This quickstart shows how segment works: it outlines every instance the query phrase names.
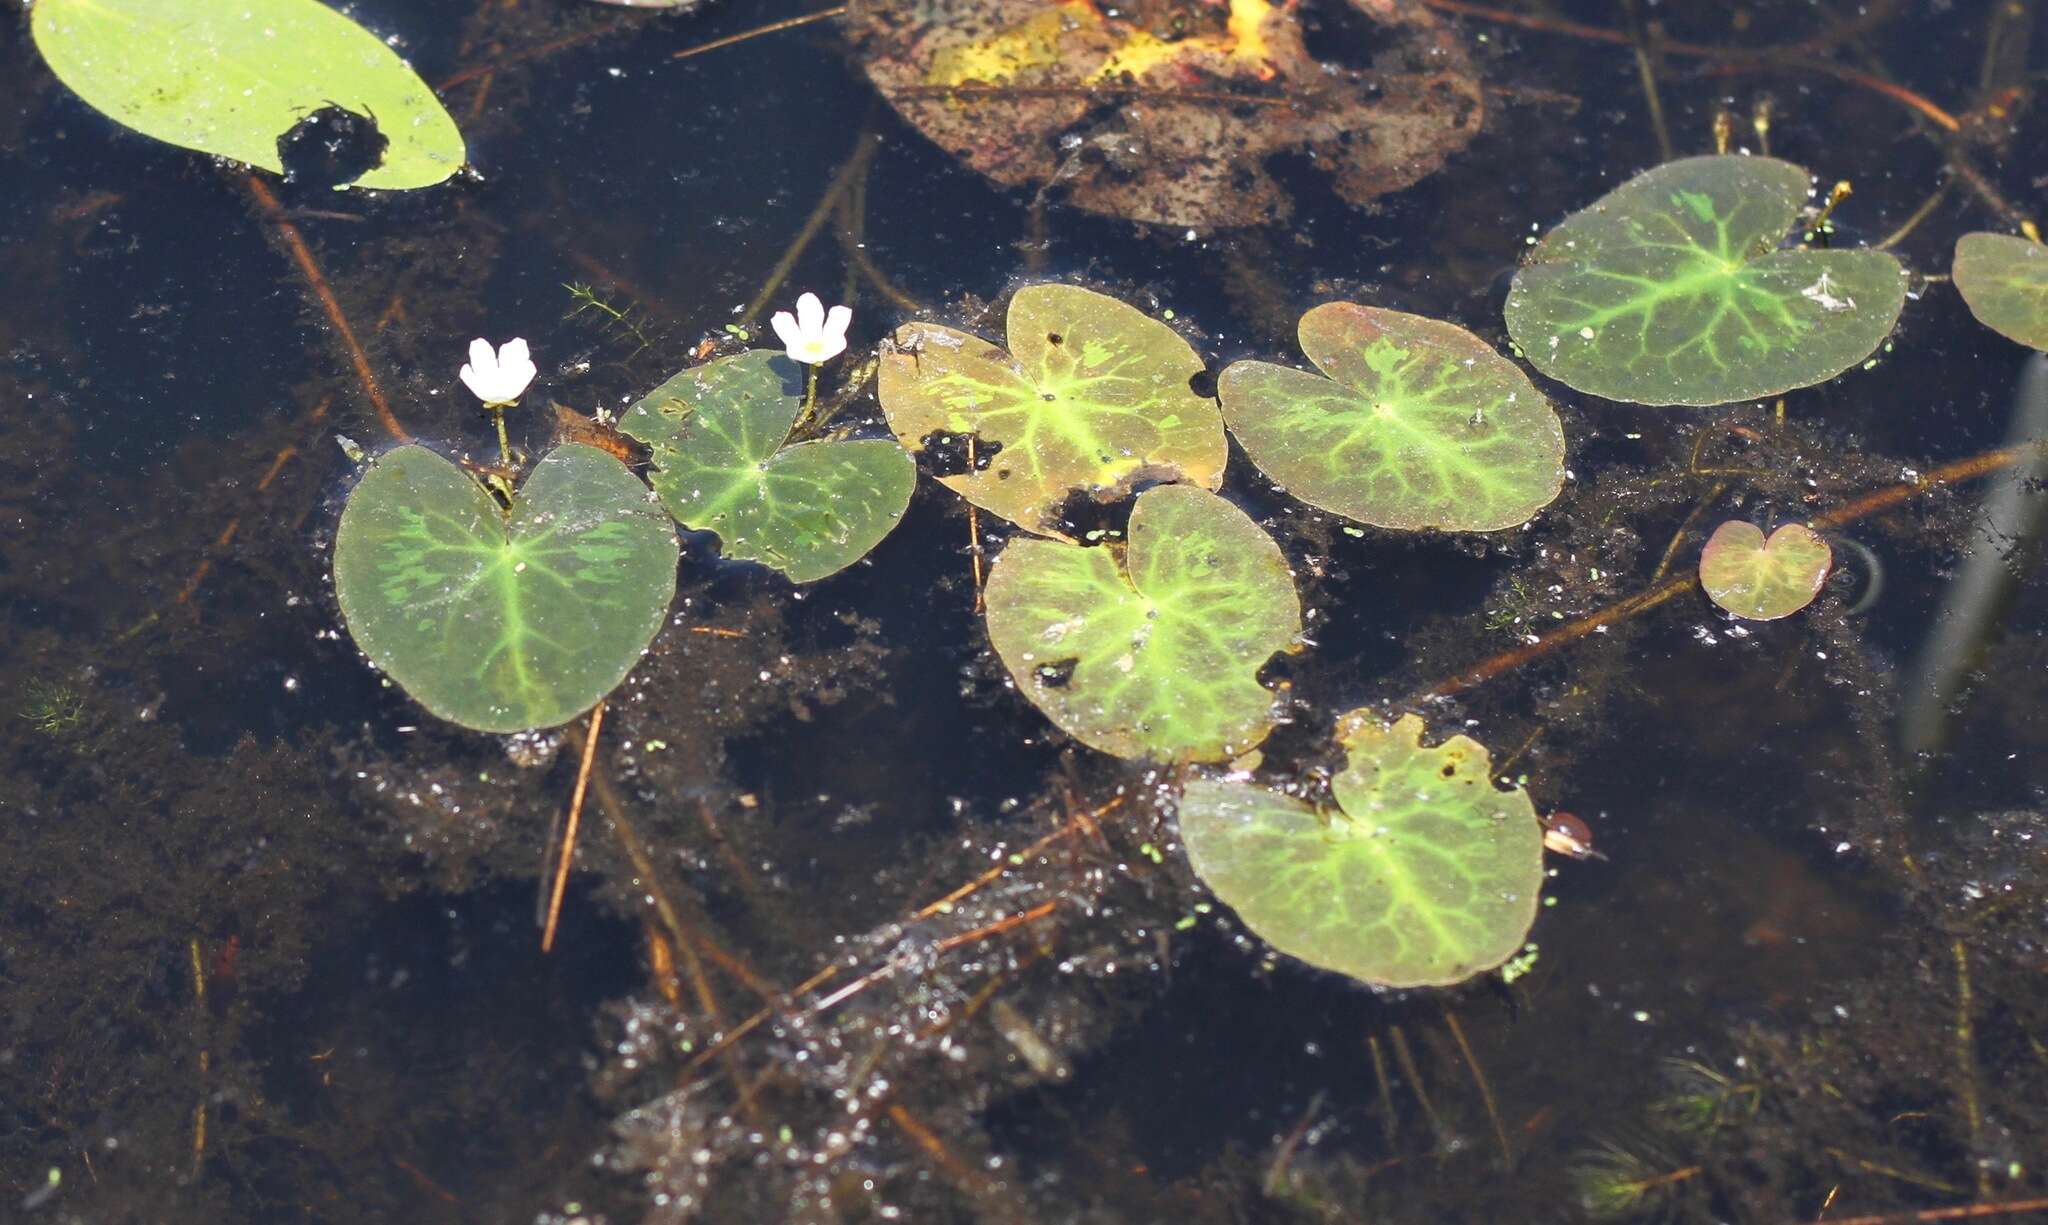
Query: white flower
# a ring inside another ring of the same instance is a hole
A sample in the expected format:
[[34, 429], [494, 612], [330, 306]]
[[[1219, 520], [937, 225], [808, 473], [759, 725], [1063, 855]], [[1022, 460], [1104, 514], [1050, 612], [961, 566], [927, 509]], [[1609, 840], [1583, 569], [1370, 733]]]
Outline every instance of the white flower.
[[846, 347], [845, 333], [851, 318], [851, 308], [843, 305], [833, 306], [828, 314], [817, 294], [806, 292], [798, 299], [796, 316], [784, 311], [775, 313], [771, 321], [775, 333], [785, 346], [788, 356], [796, 361], [811, 365], [822, 364], [843, 352]]
[[536, 375], [537, 369], [530, 357], [527, 342], [519, 338], [508, 341], [494, 352], [486, 340], [478, 338], [471, 342], [469, 353], [470, 361], [461, 367], [460, 376], [465, 385], [488, 407], [509, 406], [517, 401]]

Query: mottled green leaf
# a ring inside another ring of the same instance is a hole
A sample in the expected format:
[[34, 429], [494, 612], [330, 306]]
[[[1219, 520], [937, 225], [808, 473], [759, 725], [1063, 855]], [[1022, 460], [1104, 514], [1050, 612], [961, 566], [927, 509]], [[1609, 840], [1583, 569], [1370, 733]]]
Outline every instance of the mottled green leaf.
[[1832, 563], [1831, 549], [1824, 538], [1803, 524], [1787, 524], [1774, 531], [1767, 541], [1761, 529], [1747, 521], [1724, 521], [1709, 538], [1700, 558], [1699, 573], [1703, 588], [1714, 603], [1737, 616], [1754, 620], [1780, 619], [1804, 608], [1817, 596]]
[[1070, 285], [1028, 285], [1014, 294], [1007, 317], [1008, 352], [970, 334], [926, 322], [904, 325], [882, 355], [878, 392], [893, 431], [914, 452], [935, 438], [975, 438], [976, 469], [939, 479], [967, 499], [1032, 531], [1058, 535], [1051, 518], [1061, 502], [1076, 489], [1111, 497], [1142, 480], [1178, 480], [1212, 489], [1218, 487], [1228, 453], [1215, 401], [1193, 392], [1189, 382], [1205, 364], [1173, 330], [1114, 298]]
[[2022, 237], [1982, 232], [1965, 234], [1956, 242], [1951, 278], [1973, 315], [1984, 325], [2017, 342], [2036, 349], [2048, 350], [2048, 247]]
[[90, 105], [126, 127], [171, 144], [282, 173], [277, 140], [312, 112], [334, 105], [373, 120], [388, 143], [381, 162], [349, 186], [386, 189], [417, 188], [439, 183], [463, 167], [466, 155], [462, 136], [431, 90], [401, 58], [378, 37], [317, 0], [37, 0], [30, 9], [33, 40], [56, 75]]
[[1780, 249], [1810, 191], [1807, 172], [1770, 158], [1723, 155], [1676, 160], [1639, 175], [1561, 223], [1533, 248], [1515, 277], [1506, 302], [1506, 324], [1517, 346], [1539, 370], [1575, 388], [1611, 399], [1653, 404], [1712, 405], [1767, 396], [1825, 381], [1868, 356], [1890, 332], [1904, 303], [1905, 273], [1896, 258], [1877, 250]]
[[615, 458], [590, 446], [561, 445], [535, 466], [508, 512], [456, 465], [420, 445], [401, 446], [378, 457], [350, 495], [335, 538], [334, 580], [343, 616], [358, 646], [411, 696], [439, 717], [482, 731], [507, 732], [560, 725], [589, 708], [619, 684], [659, 629], [674, 592], [678, 551], [674, 529], [641, 482]]
[[1159, 486], [1140, 495], [1133, 508], [1122, 565], [1113, 546], [1085, 547], [1059, 541], [1018, 539], [1009, 543], [992, 568], [985, 594], [989, 637], [1023, 693], [1063, 729], [1094, 747], [1119, 756], [1219, 760], [1240, 754], [1260, 742], [1273, 726], [1274, 695], [1258, 682], [1258, 670], [1277, 652], [1296, 648], [1301, 627], [1299, 600], [1278, 545], [1242, 512], [1216, 495], [1188, 486]]
[[1527, 793], [1494, 785], [1486, 748], [1461, 734], [1425, 748], [1422, 719], [1408, 714], [1389, 727], [1367, 711], [1354, 711], [1339, 721], [1339, 741], [1348, 751], [1348, 766], [1332, 783], [1340, 811], [1319, 812], [1300, 799], [1254, 784], [1202, 780], [1188, 783], [1178, 812], [1182, 837], [1196, 873], [1259, 937], [1291, 957], [1377, 985], [1407, 987], [1452, 985], [1503, 963], [1520, 948], [1537, 912], [1542, 875], [1542, 830]]
[[1464, 328], [1412, 314], [1333, 301], [1310, 310], [1299, 322], [1300, 347], [1326, 377], [1262, 361], [1236, 361], [1218, 379], [1225, 424], [1260, 470], [1294, 496], [1309, 504], [1366, 523], [1388, 528], [1490, 531], [1520, 525], [1557, 496], [1563, 480], [1564, 439], [1558, 417], [1522, 371]]
[[803, 368], [778, 351], [752, 350], [680, 372], [633, 406], [620, 420], [620, 429], [652, 448], [651, 482], [672, 515], [687, 528], [717, 532], [725, 558], [765, 563], [799, 584], [827, 577], [865, 556], [902, 519], [915, 484], [915, 463], [890, 439], [824, 440], [784, 445], [803, 407]]

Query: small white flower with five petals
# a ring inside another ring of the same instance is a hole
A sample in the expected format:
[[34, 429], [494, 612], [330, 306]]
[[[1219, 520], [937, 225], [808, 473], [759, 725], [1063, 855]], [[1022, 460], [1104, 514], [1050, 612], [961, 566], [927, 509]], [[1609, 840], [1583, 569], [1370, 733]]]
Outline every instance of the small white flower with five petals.
[[460, 376], [465, 385], [488, 407], [503, 407], [515, 404], [536, 375], [537, 369], [530, 356], [527, 342], [519, 337], [508, 341], [494, 351], [486, 340], [478, 338], [471, 342], [469, 351], [470, 361], [461, 367]]
[[771, 321], [775, 333], [783, 343], [789, 357], [798, 362], [814, 366], [830, 360], [846, 349], [845, 333], [852, 315], [850, 307], [843, 305], [833, 306], [828, 314], [817, 294], [806, 292], [798, 299], [796, 315], [786, 311], [776, 312]]

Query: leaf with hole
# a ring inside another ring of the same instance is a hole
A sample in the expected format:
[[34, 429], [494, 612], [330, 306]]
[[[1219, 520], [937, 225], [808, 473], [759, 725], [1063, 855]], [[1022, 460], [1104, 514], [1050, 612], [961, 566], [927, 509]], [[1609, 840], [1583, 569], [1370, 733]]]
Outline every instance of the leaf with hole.
[[1361, 709], [1339, 719], [1338, 740], [1348, 753], [1347, 766], [1332, 782], [1338, 810], [1321, 813], [1299, 798], [1255, 784], [1204, 780], [1188, 783], [1178, 810], [1181, 834], [1196, 874], [1261, 938], [1284, 954], [1376, 985], [1401, 988], [1455, 984], [1501, 964], [1520, 949], [1536, 915], [1542, 878], [1542, 829], [1526, 791], [1495, 786], [1485, 746], [1458, 734], [1433, 747], [1422, 745], [1423, 721], [1410, 714], [1389, 725]]
[[318, 0], [39, 0], [29, 9], [33, 40], [56, 76], [94, 108], [122, 125], [167, 143], [282, 173], [277, 141], [311, 113], [333, 105], [371, 119], [387, 142], [380, 162], [348, 186], [385, 189], [419, 188], [443, 182], [467, 160], [463, 137], [428, 85], [383, 40]]
[[1299, 344], [1322, 375], [1261, 361], [1238, 361], [1223, 371], [1218, 388], [1226, 425], [1261, 471], [1295, 497], [1314, 506], [1375, 526], [1409, 530], [1494, 531], [1522, 524], [1557, 496], [1563, 481], [1564, 439], [1557, 415], [1521, 370], [1464, 328], [1411, 314], [1333, 301], [1311, 309], [1299, 320]]
[[332, 569], [341, 610], [355, 642], [389, 677], [436, 716], [480, 731], [509, 732], [560, 725], [586, 711], [620, 683], [662, 624], [675, 588], [678, 547], [673, 527], [639, 480], [617, 459], [592, 447], [572, 443], [557, 448], [536, 465], [507, 510], [459, 467], [421, 445], [402, 446], [378, 457], [349, 496], [337, 531]]
[[1113, 546], [1085, 547], [1061, 541], [1022, 538], [1011, 541], [994, 564], [985, 591], [989, 637], [1022, 692], [1062, 729], [1097, 749], [1119, 756], [1214, 761], [1236, 756], [1261, 742], [1273, 726], [1275, 696], [1257, 677], [1273, 654], [1298, 648], [1301, 607], [1279, 546], [1244, 513], [1214, 494], [1188, 486], [1159, 486], [1138, 496], [1121, 560]]
[[915, 484], [915, 463], [892, 439], [824, 439], [788, 444], [803, 408], [803, 368], [780, 352], [754, 349], [680, 372], [630, 408], [619, 421], [620, 429], [652, 449], [651, 483], [672, 515], [687, 529], [717, 532], [725, 558], [760, 562], [803, 584], [832, 575], [864, 557], [903, 517]]
[[1042, 283], [1017, 290], [1007, 311], [1008, 352], [976, 336], [926, 322], [901, 327], [882, 357], [878, 392], [890, 425], [907, 448], [921, 450], [938, 438], [973, 438], [975, 453], [972, 469], [939, 479], [968, 500], [1037, 533], [1059, 535], [1054, 519], [1061, 503], [1077, 490], [1105, 498], [1120, 496], [1141, 481], [1177, 480], [1211, 489], [1218, 487], [1228, 452], [1216, 403], [1189, 385], [1206, 368], [1192, 349], [1174, 330], [1113, 298], [1074, 286]]
[[1507, 294], [1505, 323], [1518, 348], [1539, 370], [1579, 390], [1611, 399], [1657, 405], [1712, 405], [1767, 396], [1825, 381], [1869, 356], [1889, 334], [1904, 304], [1905, 274], [1898, 260], [1880, 250], [1780, 249], [1810, 192], [1808, 174], [1796, 165], [1764, 157], [1717, 155], [1676, 160], [1639, 175], [1561, 223], [1530, 251]]
[[2048, 247], [2022, 237], [1984, 232], [1964, 234], [1956, 243], [1952, 265], [1952, 280], [1974, 317], [1987, 327], [2023, 345], [2048, 351]]
[[1761, 529], [1746, 521], [1723, 522], [1711, 535], [1700, 558], [1699, 575], [1703, 587], [1714, 604], [1735, 615], [1750, 620], [1771, 620], [1786, 617], [1806, 607], [1817, 596], [1832, 563], [1832, 551], [1824, 538], [1803, 524], [1785, 524], [1766, 539]]

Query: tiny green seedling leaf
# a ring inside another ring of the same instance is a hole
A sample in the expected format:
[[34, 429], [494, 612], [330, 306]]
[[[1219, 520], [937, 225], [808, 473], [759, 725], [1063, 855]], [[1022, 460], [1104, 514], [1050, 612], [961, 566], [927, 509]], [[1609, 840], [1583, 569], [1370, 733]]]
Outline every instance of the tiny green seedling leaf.
[[2048, 247], [2022, 237], [1982, 232], [1964, 234], [1956, 244], [1952, 266], [1952, 280], [1973, 315], [1985, 326], [2021, 344], [2048, 351]]
[[891, 439], [819, 440], [785, 445], [803, 407], [803, 368], [778, 351], [752, 350], [680, 372], [630, 408], [620, 419], [619, 429], [652, 449], [650, 480], [666, 508], [685, 528], [718, 533], [725, 558], [763, 563], [801, 584], [822, 579], [856, 562], [874, 548], [903, 517], [915, 485], [915, 462]]
[[1274, 694], [1258, 681], [1258, 671], [1275, 653], [1296, 648], [1301, 630], [1300, 604], [1279, 546], [1244, 513], [1214, 494], [1187, 486], [1159, 486], [1139, 495], [1131, 516], [1122, 566], [1113, 546], [1085, 547], [1061, 541], [1017, 538], [994, 562], [985, 593], [989, 636], [1022, 693], [1067, 733], [1104, 752], [1131, 758], [1226, 760], [1260, 743], [1273, 727]]
[[1461, 734], [1425, 747], [1422, 719], [1408, 714], [1390, 725], [1361, 709], [1339, 719], [1338, 740], [1348, 753], [1347, 767], [1332, 782], [1338, 810], [1320, 813], [1301, 799], [1256, 784], [1203, 780], [1188, 783], [1179, 808], [1180, 831], [1196, 874], [1259, 936], [1284, 954], [1373, 984], [1400, 988], [1454, 984], [1501, 965], [1520, 950], [1537, 913], [1543, 872], [1542, 828], [1526, 791], [1495, 786], [1486, 748]]
[[1218, 379], [1225, 424], [1264, 474], [1303, 502], [1377, 527], [1492, 532], [1522, 524], [1558, 495], [1563, 480], [1564, 436], [1556, 414], [1522, 371], [1468, 331], [1451, 324], [1390, 310], [1332, 301], [1309, 310], [1298, 323], [1301, 348], [1324, 376], [1266, 362], [1236, 361]]
[[1700, 581], [1712, 602], [1742, 619], [1771, 620], [1786, 617], [1806, 607], [1817, 596], [1832, 563], [1831, 549], [1824, 538], [1803, 524], [1785, 524], [1766, 539], [1760, 527], [1741, 520], [1722, 523], [1704, 546], [1699, 566]]
[[454, 463], [419, 445], [402, 446], [378, 456], [348, 498], [337, 531], [332, 569], [342, 614], [357, 645], [405, 691], [437, 716], [479, 731], [510, 732], [560, 725], [590, 708], [620, 683], [661, 626], [674, 592], [679, 548], [673, 527], [642, 484], [620, 461], [596, 448], [574, 444], [560, 446], [537, 464], [507, 511]]
[[1529, 252], [1506, 300], [1506, 324], [1517, 346], [1539, 370], [1579, 390], [1611, 399], [1657, 405], [1712, 405], [1763, 397], [1822, 382], [1869, 356], [1890, 332], [1903, 306], [1906, 280], [1901, 263], [1881, 250], [1780, 249], [1810, 191], [1806, 170], [1772, 158], [1720, 155], [1680, 159], [1643, 173], [1562, 222]]
[[1008, 352], [978, 337], [931, 323], [905, 324], [882, 354], [877, 392], [892, 428], [908, 449], [921, 451], [935, 438], [974, 438], [976, 451], [972, 470], [938, 478], [969, 501], [1037, 533], [1059, 535], [1052, 520], [1060, 503], [1077, 490], [1111, 498], [1140, 481], [1176, 480], [1214, 490], [1219, 484], [1228, 453], [1218, 406], [1189, 385], [1206, 367], [1175, 331], [1115, 298], [1070, 285], [1045, 284], [1024, 287], [1013, 296], [1007, 316]]
[[381, 162], [347, 186], [383, 189], [418, 188], [440, 183], [461, 169], [467, 157], [460, 130], [424, 81], [383, 40], [318, 0], [37, 0], [29, 10], [33, 40], [56, 76], [95, 109], [126, 127], [174, 145], [283, 173], [277, 141], [310, 113], [332, 105], [369, 118], [388, 141]]

